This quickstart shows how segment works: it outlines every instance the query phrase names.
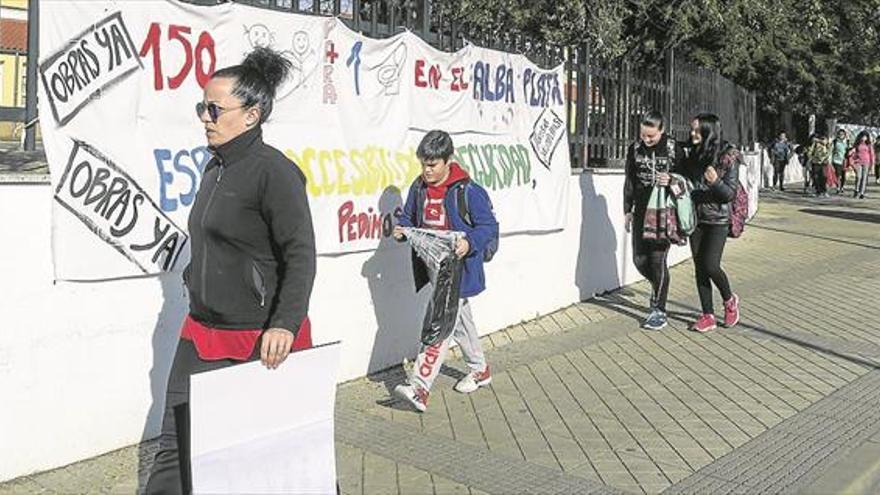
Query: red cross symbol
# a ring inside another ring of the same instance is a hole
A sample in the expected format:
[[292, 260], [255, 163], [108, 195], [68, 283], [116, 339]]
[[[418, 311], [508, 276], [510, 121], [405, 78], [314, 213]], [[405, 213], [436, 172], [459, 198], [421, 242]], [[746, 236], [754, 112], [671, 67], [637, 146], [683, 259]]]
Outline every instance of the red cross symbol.
[[328, 41], [329, 47], [325, 54], [326, 57], [330, 64], [335, 64], [336, 59], [339, 55], [335, 50], [335, 45], [332, 41]]

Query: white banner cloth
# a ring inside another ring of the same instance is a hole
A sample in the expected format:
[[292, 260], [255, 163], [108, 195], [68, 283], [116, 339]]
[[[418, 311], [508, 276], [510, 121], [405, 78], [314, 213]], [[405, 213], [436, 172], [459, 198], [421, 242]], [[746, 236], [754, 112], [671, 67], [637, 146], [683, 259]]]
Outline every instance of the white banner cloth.
[[390, 232], [409, 185], [421, 170], [414, 150], [426, 131], [437, 128], [451, 132], [456, 146], [454, 158], [490, 193], [502, 233], [557, 230], [564, 227], [570, 170], [565, 100], [567, 94], [563, 66], [544, 71], [523, 57], [470, 45], [454, 53], [440, 52], [408, 32], [383, 40], [368, 39], [350, 30], [338, 19], [280, 12], [230, 3], [207, 7], [162, 0], [118, 1], [91, 0], [41, 1], [39, 97], [42, 130], [54, 188], [53, 245], [56, 279], [90, 280], [151, 274], [182, 269], [187, 260], [187, 218], [204, 168], [211, 157], [194, 106], [214, 70], [236, 64], [255, 46], [267, 46], [283, 53], [293, 64], [293, 71], [279, 91], [273, 114], [264, 126], [264, 140], [290, 157], [305, 173], [319, 255], [371, 250]]

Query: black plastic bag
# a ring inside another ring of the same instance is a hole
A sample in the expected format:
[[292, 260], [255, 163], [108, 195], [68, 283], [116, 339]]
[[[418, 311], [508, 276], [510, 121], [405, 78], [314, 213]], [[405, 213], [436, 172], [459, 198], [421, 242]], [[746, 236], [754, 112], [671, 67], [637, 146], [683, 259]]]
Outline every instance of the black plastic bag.
[[423, 322], [421, 337], [421, 342], [428, 347], [447, 338], [454, 330], [458, 314], [463, 264], [463, 260], [453, 254], [441, 262], [434, 279], [433, 290]]

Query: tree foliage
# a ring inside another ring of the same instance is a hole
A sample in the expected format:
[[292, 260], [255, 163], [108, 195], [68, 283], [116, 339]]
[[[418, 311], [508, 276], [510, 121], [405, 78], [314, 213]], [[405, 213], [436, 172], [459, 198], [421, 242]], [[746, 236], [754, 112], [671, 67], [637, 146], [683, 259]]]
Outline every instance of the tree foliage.
[[434, 4], [449, 18], [478, 24], [493, 33], [521, 32], [538, 41], [564, 45], [587, 44], [595, 60], [611, 61], [624, 57], [642, 64], [659, 61], [666, 50], [675, 49], [678, 57], [715, 69], [742, 86], [757, 91], [760, 110], [771, 112], [789, 111], [802, 114], [814, 113], [855, 122], [880, 124], [880, 0], [849, 0], [842, 2], [818, 0], [541, 0], [440, 0]]

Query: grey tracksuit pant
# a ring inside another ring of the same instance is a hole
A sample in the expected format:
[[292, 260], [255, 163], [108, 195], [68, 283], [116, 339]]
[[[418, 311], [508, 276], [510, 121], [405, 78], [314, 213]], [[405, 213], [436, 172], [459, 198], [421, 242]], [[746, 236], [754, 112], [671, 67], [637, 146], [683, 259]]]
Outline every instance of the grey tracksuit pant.
[[862, 165], [860, 164], [855, 167], [857, 174], [857, 179], [855, 191], [854, 190], [855, 195], [865, 195], [866, 191], [870, 167], [867, 165]]
[[486, 361], [472, 316], [469, 301], [465, 298], [459, 300], [459, 309], [454, 330], [449, 337], [431, 346], [422, 345], [416, 360], [411, 379], [411, 384], [419, 386], [426, 390], [430, 389], [440, 370], [444, 361], [450, 345], [453, 340], [459, 345], [464, 360], [471, 371], [483, 371], [486, 366]]

